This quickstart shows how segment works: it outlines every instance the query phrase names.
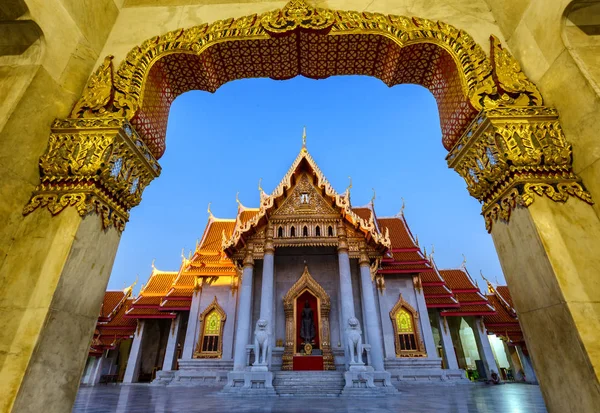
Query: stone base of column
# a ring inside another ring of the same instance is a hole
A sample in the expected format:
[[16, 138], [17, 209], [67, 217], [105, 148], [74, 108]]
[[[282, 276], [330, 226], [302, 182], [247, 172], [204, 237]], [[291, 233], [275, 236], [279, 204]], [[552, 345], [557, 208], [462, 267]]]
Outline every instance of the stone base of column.
[[164, 371], [166, 370], [160, 370], [156, 372], [156, 378], [152, 381], [150, 385], [155, 386], [165, 386], [170, 384], [173, 380], [175, 376], [176, 372], [177, 371], [170, 370]]
[[269, 371], [232, 371], [227, 374], [227, 384], [219, 394], [229, 396], [233, 395], [246, 396], [277, 396], [277, 395], [273, 387], [273, 373]]
[[377, 397], [388, 394], [397, 394], [398, 390], [391, 384], [391, 373], [384, 371], [374, 371], [372, 367], [368, 366], [351, 366], [351, 370], [344, 373], [345, 382], [345, 386], [340, 396]]

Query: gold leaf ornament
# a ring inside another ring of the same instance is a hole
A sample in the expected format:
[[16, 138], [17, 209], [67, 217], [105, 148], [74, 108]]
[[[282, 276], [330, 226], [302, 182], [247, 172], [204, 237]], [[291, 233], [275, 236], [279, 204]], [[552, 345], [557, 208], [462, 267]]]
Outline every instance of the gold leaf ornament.
[[95, 116], [105, 113], [110, 102], [113, 96], [113, 56], [108, 54], [105, 58], [101, 66], [93, 73], [88, 82], [79, 101], [76, 104], [71, 113], [72, 118]]

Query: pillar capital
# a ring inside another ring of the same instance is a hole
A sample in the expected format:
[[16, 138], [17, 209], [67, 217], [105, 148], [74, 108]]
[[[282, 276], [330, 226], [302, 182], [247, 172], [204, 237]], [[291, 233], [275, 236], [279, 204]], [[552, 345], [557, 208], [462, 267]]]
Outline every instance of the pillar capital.
[[81, 217], [94, 212], [101, 217], [103, 229], [113, 226], [121, 232], [129, 218], [129, 210], [140, 203], [143, 189], [162, 172], [159, 164], [128, 121], [123, 118], [56, 119], [52, 127], [48, 147], [39, 160], [40, 174], [40, 182], [22, 213], [26, 215], [39, 208], [47, 208], [54, 216], [68, 207], [75, 207]]
[[347, 240], [347, 233], [343, 221], [339, 221], [337, 226], [338, 246], [338, 252], [341, 253], [348, 253], [349, 249], [348, 243]]
[[269, 222], [266, 227], [265, 234], [264, 253], [267, 254], [273, 254], [275, 249], [273, 240], [274, 234], [274, 230], [273, 225]]
[[248, 244], [246, 250], [246, 251], [243, 262], [243, 266], [244, 268], [249, 267], [253, 268], [254, 267], [253, 248], [251, 244]]
[[359, 256], [359, 265], [369, 267], [370, 265], [370, 261], [369, 257], [367, 253], [366, 246], [364, 243], [362, 243], [359, 250], [360, 255]]
[[499, 106], [494, 108], [483, 109], [466, 130], [447, 156], [448, 166], [456, 171], [465, 181], [470, 194], [481, 202], [487, 230], [491, 232], [493, 224], [499, 220], [508, 222], [512, 213], [517, 206], [529, 207], [537, 197], [545, 196], [556, 202], [565, 202], [571, 195], [592, 204], [591, 195], [586, 191], [580, 179], [573, 171], [571, 146], [564, 136], [556, 108], [541, 106]]

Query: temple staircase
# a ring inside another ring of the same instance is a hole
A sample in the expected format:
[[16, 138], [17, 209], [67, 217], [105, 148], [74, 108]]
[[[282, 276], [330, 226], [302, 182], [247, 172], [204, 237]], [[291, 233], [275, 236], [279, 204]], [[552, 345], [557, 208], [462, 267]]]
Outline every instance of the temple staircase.
[[336, 397], [340, 396], [345, 384], [343, 372], [339, 371], [276, 371], [274, 375], [273, 385], [277, 394], [281, 396], [323, 397]]

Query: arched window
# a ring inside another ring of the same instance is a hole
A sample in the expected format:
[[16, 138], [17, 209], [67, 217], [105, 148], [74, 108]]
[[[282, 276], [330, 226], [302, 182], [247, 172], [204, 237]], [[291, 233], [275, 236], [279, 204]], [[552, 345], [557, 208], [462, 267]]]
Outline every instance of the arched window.
[[333, 230], [332, 226], [329, 226], [328, 229], [328, 236], [330, 236], [330, 237], [334, 236], [333, 231]]
[[280, 226], [278, 229], [277, 237], [279, 238], [283, 237], [283, 228]]
[[315, 231], [315, 236], [320, 237], [321, 235], [320, 226], [316, 226]]
[[295, 237], [295, 228], [293, 225], [290, 230], [290, 237]]
[[390, 313], [390, 317], [394, 328], [396, 357], [426, 357], [426, 353], [419, 333], [419, 320], [418, 312], [413, 309], [400, 295], [398, 302], [394, 306]]
[[222, 341], [223, 335], [223, 329], [226, 317], [226, 314], [219, 305], [215, 296], [213, 301], [203, 312], [200, 316], [201, 326], [201, 332], [194, 355], [195, 358], [221, 358], [223, 345]]
[[303, 229], [303, 235], [304, 237], [308, 237], [308, 230], [307, 226], [304, 226]]

